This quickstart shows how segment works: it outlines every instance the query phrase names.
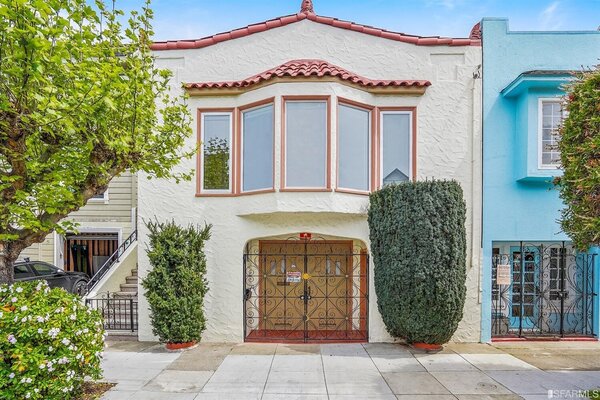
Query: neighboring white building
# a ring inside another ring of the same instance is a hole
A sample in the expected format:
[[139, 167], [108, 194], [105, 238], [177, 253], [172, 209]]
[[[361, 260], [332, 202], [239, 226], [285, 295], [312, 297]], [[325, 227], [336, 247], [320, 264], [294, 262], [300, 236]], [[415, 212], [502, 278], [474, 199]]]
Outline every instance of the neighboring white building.
[[[196, 179], [190, 182], [138, 179], [140, 218], [174, 219], [179, 224], [213, 224], [212, 237], [207, 245], [209, 291], [204, 305], [208, 323], [203, 341], [286, 340], [291, 341], [348, 340], [390, 341], [377, 309], [367, 221], [368, 193], [393, 180], [434, 178], [458, 180], [463, 188], [468, 209], [468, 291], [464, 318], [454, 339], [458, 341], [480, 341], [480, 304], [481, 120], [480, 41], [476, 34], [466, 39], [410, 36], [316, 15], [309, 0], [303, 2], [301, 12], [199, 40], [154, 43], [158, 66], [174, 71], [173, 93], [182, 93], [181, 81], [190, 95], [188, 103], [194, 118], [194, 135], [186, 144], [190, 148], [202, 143], [197, 159], [184, 161], [178, 168], [183, 171], [196, 170]], [[140, 295], [139, 340], [153, 340], [146, 298]], [[146, 276], [150, 267], [145, 251], [138, 252], [139, 276]], [[139, 234], [143, 249], [147, 243], [148, 230], [141, 224]]]

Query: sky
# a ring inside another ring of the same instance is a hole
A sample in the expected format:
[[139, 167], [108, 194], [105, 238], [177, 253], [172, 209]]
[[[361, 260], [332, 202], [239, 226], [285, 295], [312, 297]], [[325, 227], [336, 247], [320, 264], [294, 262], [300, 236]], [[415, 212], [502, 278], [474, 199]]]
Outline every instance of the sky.
[[[483, 17], [508, 17], [510, 30], [596, 30], [600, 25], [600, 0], [313, 0], [315, 11], [318, 15], [328, 16], [413, 35], [432, 36], [467, 37], [473, 25]], [[182, 39], [196, 39], [285, 15], [297, 13], [300, 8], [301, 0], [153, 0], [155, 40]], [[117, 0], [117, 7], [127, 10], [138, 8], [143, 4], [144, 0]]]

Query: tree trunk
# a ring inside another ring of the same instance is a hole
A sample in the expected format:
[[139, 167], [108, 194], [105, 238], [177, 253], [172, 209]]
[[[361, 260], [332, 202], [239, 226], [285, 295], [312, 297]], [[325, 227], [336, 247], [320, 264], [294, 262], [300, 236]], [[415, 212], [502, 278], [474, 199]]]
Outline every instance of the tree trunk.
[[[14, 280], [14, 270], [13, 266], [16, 259], [16, 257], [12, 257], [7, 254], [0, 253], [0, 284], [11, 284]], [[1, 247], [1, 242], [0, 245]]]

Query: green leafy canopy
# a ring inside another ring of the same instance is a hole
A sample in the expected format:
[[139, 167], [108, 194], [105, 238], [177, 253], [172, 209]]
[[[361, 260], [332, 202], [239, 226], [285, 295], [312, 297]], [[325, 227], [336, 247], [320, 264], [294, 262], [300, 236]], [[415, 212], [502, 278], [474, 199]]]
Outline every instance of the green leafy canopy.
[[[145, 171], [152, 177], [181, 179], [190, 177], [188, 173], [175, 173], [171, 170], [184, 157], [191, 157], [193, 152], [181, 150], [185, 140], [191, 134], [190, 115], [183, 96], [170, 94], [170, 72], [156, 68], [150, 47], [152, 11], [148, 1], [142, 9], [126, 15], [112, 4], [108, 8], [101, 0], [89, 5], [85, 0], [0, 0], [0, 255], [13, 261], [24, 247], [43, 240], [50, 231], [72, 228], [62, 218], [81, 207], [95, 194], [103, 192], [112, 178], [128, 170], [132, 172]], [[0, 262], [0, 281], [8, 279], [2, 275], [3, 266]]]
[[562, 212], [561, 224], [564, 231], [571, 237], [578, 248], [585, 250], [589, 247], [600, 244], [600, 68], [582, 73], [579, 77], [569, 88], [566, 105], [568, 114], [560, 131], [561, 138], [559, 144], [561, 155], [561, 163], [564, 170], [564, 175], [557, 179], [561, 197], [566, 205]]

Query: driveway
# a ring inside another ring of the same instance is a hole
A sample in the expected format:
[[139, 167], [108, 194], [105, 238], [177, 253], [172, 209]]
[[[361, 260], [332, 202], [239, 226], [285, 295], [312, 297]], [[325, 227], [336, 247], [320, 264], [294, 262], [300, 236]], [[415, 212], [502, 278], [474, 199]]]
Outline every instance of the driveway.
[[[544, 370], [502, 349], [482, 344], [449, 344], [443, 352], [435, 354], [420, 353], [398, 344], [336, 344], [314, 345], [250, 344], [203, 344], [195, 349], [181, 353], [166, 353], [162, 346], [150, 343], [126, 342], [110, 342], [105, 355], [104, 366], [105, 380], [118, 384], [102, 398], [108, 400], [301, 400], [388, 400], [397, 399], [424, 400], [549, 399], [549, 393], [556, 398], [586, 398], [577, 396], [579, 392], [600, 386], [600, 372], [596, 370], [575, 371], [573, 365], [578, 361], [571, 359], [570, 367]], [[584, 352], [597, 358], [600, 354], [598, 342]], [[559, 347], [555, 352], [545, 344], [538, 352], [554, 352], [558, 356], [566, 350]], [[510, 352], [519, 353], [513, 346], [503, 344]], [[528, 353], [526, 345], [520, 345], [522, 353]]]

